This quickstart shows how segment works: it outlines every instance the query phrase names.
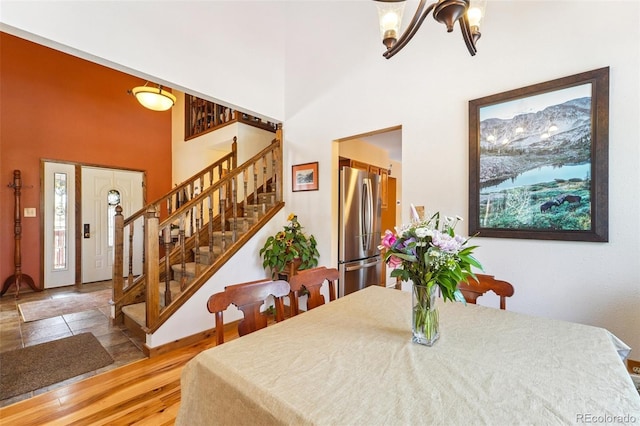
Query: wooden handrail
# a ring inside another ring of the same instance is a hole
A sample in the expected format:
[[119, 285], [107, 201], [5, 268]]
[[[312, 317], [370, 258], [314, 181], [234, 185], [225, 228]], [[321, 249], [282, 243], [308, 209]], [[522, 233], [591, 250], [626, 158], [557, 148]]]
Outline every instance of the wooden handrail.
[[[123, 220], [120, 210], [116, 209], [116, 248], [114, 252], [114, 297], [116, 321], [121, 319], [121, 306], [146, 300], [147, 306], [145, 332], [153, 332], [225, 262], [249, 237], [238, 238], [238, 219], [247, 215], [247, 202], [257, 199], [258, 194], [267, 191], [267, 185], [274, 187], [276, 194], [282, 194], [281, 170], [281, 127], [272, 143], [239, 166], [218, 174], [217, 179], [203, 184], [203, 180], [208, 172], [227, 160], [222, 159], [201, 171], [130, 217]], [[231, 243], [223, 244], [221, 260], [213, 265], [199, 265], [196, 261], [198, 277], [185, 289], [186, 263], [195, 261], [200, 254], [200, 245], [209, 245], [209, 253], [213, 253], [213, 233], [220, 229], [224, 243], [231, 236]], [[133, 235], [134, 224], [143, 220], [139, 229], [144, 229], [142, 270], [136, 278], [132, 272], [133, 256], [133, 241], [129, 242], [128, 253], [129, 275], [124, 279], [127, 247], [124, 247], [126, 234]], [[160, 211], [164, 202], [186, 188], [191, 191], [191, 198], [172, 211], [169, 207], [166, 218], [160, 219]], [[180, 288], [183, 292], [177, 299], [172, 301], [170, 283], [171, 265], [179, 265], [183, 278]], [[192, 188], [197, 180], [202, 191], [195, 195]], [[277, 212], [283, 205], [280, 195], [276, 195]], [[177, 242], [171, 232], [177, 226], [178, 230]], [[231, 230], [225, 230], [227, 219], [232, 225]], [[160, 299], [160, 285], [164, 288], [164, 298]], [[266, 165], [271, 157], [271, 171]], [[253, 173], [253, 183], [247, 177]], [[238, 179], [242, 179], [242, 184], [238, 185]], [[276, 213], [269, 212], [269, 217]], [[257, 186], [259, 180], [263, 185]], [[258, 163], [263, 167], [256, 167]]]
[[[190, 177], [180, 184], [176, 186], [165, 194], [157, 199], [149, 203], [125, 219], [125, 226], [130, 223], [143, 216], [150, 205], [159, 206], [181, 193], [192, 186], [194, 182], [204, 180], [205, 175], [209, 174], [210, 178], [210, 185], [213, 181], [213, 171], [217, 169], [221, 170], [226, 164], [229, 169], [235, 169], [237, 166], [237, 137], [234, 137], [232, 145], [232, 151], [201, 170]], [[169, 213], [173, 213], [172, 209]]]

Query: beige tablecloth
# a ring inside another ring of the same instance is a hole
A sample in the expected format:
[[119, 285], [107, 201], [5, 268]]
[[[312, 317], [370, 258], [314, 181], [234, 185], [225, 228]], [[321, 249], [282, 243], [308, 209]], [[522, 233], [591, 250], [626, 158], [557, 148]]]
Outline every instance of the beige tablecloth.
[[188, 363], [182, 374], [182, 401], [177, 421], [179, 425], [231, 424], [406, 425], [429, 424], [551, 424], [610, 422], [620, 419], [640, 421], [640, 399], [617, 353], [607, 330], [578, 324], [533, 317], [479, 306], [439, 302], [442, 335], [433, 348], [411, 343], [411, 293], [378, 287], [369, 287], [306, 313], [202, 353]]

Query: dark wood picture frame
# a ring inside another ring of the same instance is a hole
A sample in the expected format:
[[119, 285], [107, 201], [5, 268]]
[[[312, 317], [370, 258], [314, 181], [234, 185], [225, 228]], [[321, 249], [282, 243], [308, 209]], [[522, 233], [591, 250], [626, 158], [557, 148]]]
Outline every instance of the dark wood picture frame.
[[488, 237], [602, 242], [608, 242], [608, 175], [609, 67], [590, 71], [469, 101], [469, 235]]
[[292, 166], [292, 192], [303, 191], [311, 191], [319, 189], [318, 178], [318, 162], [311, 162]]

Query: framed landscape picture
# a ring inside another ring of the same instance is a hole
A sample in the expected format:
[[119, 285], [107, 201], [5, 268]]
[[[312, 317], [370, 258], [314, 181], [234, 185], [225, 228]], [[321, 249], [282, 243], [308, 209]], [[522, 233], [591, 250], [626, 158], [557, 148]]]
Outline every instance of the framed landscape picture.
[[292, 192], [301, 191], [318, 190], [318, 162], [312, 162], [314, 163], [309, 163], [292, 166]]
[[607, 67], [469, 101], [469, 236], [494, 237], [606, 242], [608, 238], [608, 130], [609, 68]]

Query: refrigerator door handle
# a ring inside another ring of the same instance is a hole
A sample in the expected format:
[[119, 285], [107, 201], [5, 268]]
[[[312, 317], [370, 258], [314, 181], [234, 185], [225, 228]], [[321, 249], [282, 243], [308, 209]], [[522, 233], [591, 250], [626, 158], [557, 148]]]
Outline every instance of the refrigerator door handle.
[[345, 271], [349, 272], [352, 271], [368, 268], [376, 266], [381, 262], [379, 261], [375, 261], [377, 262], [373, 262], [362, 265], [355, 266], [345, 267]]
[[368, 177], [363, 180], [362, 202], [361, 211], [362, 219], [361, 221], [362, 227], [361, 231], [362, 235], [362, 247], [364, 252], [369, 252], [371, 243], [372, 232], [373, 202], [371, 185], [371, 181]]

